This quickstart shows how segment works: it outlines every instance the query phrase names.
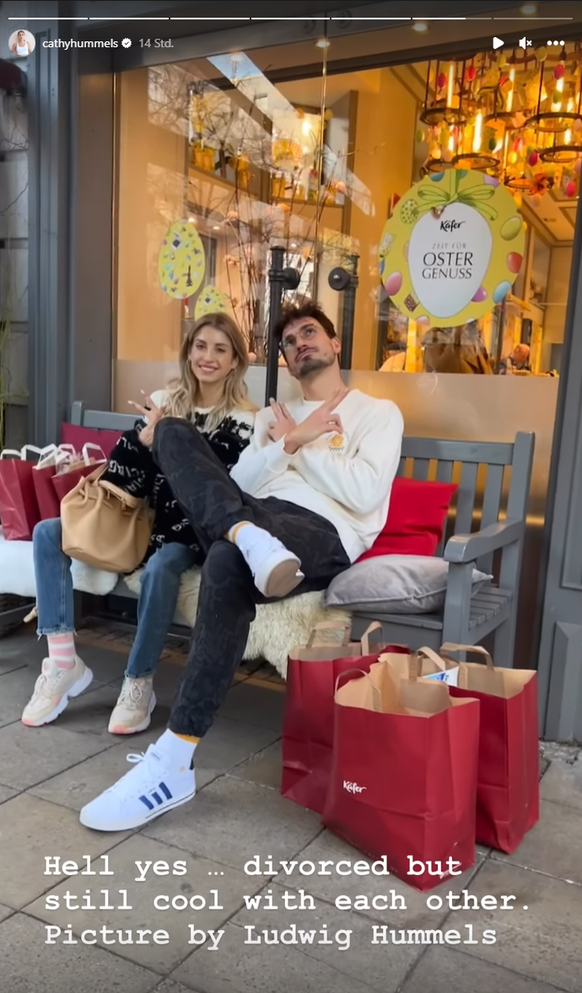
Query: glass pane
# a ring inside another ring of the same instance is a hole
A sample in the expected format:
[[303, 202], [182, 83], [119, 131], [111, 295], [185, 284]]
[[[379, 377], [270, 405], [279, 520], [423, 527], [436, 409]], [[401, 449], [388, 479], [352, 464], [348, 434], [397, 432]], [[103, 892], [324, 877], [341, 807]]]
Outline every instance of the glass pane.
[[[269, 266], [273, 246], [284, 248], [285, 264], [299, 270], [299, 285], [286, 299], [316, 299], [335, 322], [354, 370], [413, 373], [544, 374], [559, 370], [578, 195], [579, 157], [575, 125], [560, 132], [559, 140], [573, 148], [552, 158], [556, 137], [542, 139], [528, 117], [542, 93], [559, 115], [575, 112], [580, 100], [581, 52], [569, 43], [565, 76], [554, 75], [560, 51], [526, 68], [497, 54], [471, 51], [456, 63], [429, 61], [420, 49], [417, 60], [393, 66], [396, 32], [377, 31], [346, 38], [305, 42], [139, 69], [120, 76], [116, 405], [122, 409], [139, 382], [152, 389], [173, 369], [184, 328], [202, 312], [224, 308], [233, 312], [245, 333], [255, 366], [265, 365], [269, 315]], [[458, 327], [422, 327], [395, 306], [380, 279], [379, 256], [384, 225], [397, 203], [425, 173], [456, 164], [499, 175], [513, 192], [528, 230], [523, 262], [509, 296], [478, 321]], [[464, 99], [465, 118], [438, 115], [438, 101], [450, 100], [457, 111]], [[532, 134], [543, 144], [532, 154]]]

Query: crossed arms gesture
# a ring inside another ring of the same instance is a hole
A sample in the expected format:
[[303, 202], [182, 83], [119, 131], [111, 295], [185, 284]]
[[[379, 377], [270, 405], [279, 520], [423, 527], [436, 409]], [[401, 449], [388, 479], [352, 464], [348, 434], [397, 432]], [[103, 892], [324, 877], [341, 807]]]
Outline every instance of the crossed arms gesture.
[[344, 433], [340, 417], [334, 412], [350, 391], [344, 387], [334, 392], [331, 397], [305, 419], [301, 424], [297, 424], [284, 405], [271, 398], [270, 405], [275, 419], [269, 425], [267, 434], [271, 441], [276, 442], [285, 437], [284, 451], [290, 455], [295, 454], [301, 447], [314, 441], [323, 435], [331, 432]]

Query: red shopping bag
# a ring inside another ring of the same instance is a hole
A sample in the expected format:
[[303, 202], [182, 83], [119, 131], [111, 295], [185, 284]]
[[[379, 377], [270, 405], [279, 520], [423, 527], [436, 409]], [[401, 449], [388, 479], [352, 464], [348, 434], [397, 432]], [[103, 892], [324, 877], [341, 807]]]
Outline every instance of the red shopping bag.
[[53, 476], [51, 481], [53, 489], [58, 506], [58, 511], [57, 516], [60, 516], [60, 504], [63, 498], [75, 487], [79, 480], [91, 474], [97, 468], [97, 463], [94, 462], [87, 465], [83, 464], [70, 468], [65, 472]]
[[516, 850], [526, 834], [539, 820], [539, 756], [538, 691], [537, 674], [534, 670], [496, 669], [490, 655], [482, 647], [445, 644], [440, 651], [447, 662], [451, 661], [449, 653], [461, 651], [480, 654], [487, 664], [459, 663], [458, 687], [450, 686], [451, 695], [460, 698], [478, 698], [481, 709], [477, 798], [476, 841], [509, 854]]
[[25, 446], [21, 451], [5, 450], [0, 454], [0, 521], [5, 540], [31, 540], [34, 527], [41, 519], [33, 479], [34, 463], [27, 460], [27, 454], [32, 453], [38, 457], [42, 450], [33, 446]]
[[60, 505], [53, 486], [53, 479], [57, 468], [53, 465], [51, 466], [39, 468], [35, 467], [32, 478], [39, 510], [39, 520], [45, 520], [59, 517], [60, 513]]
[[479, 701], [452, 698], [445, 683], [401, 678], [387, 663], [377, 663], [336, 690], [333, 759], [323, 823], [332, 831], [373, 859], [384, 858], [388, 871], [418, 890], [428, 890], [468, 869], [475, 862], [475, 815], [479, 729]]
[[[334, 711], [334, 687], [338, 675], [355, 667], [366, 670], [377, 661], [380, 651], [408, 652], [407, 648], [398, 646], [380, 647], [374, 652], [370, 647], [369, 639], [371, 632], [382, 628], [378, 623], [370, 625], [361, 642], [339, 644], [313, 645], [312, 640], [318, 629], [338, 626], [324, 623], [314, 630], [307, 646], [294, 650], [288, 661], [287, 680], [282, 741], [282, 773], [281, 792], [283, 796], [320, 814], [323, 810], [331, 767]], [[349, 636], [349, 626], [344, 633], [344, 643]]]
[[73, 445], [78, 452], [82, 451], [83, 447], [88, 444], [100, 448], [104, 452], [106, 459], [110, 457], [111, 453], [121, 437], [122, 432], [102, 429], [91, 429], [81, 426], [64, 423], [61, 426], [61, 443]]

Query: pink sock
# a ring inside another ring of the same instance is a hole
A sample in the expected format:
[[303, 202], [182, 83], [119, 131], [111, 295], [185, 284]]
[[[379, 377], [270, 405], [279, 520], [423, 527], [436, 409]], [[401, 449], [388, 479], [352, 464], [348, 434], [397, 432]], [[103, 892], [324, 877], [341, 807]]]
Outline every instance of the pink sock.
[[67, 669], [71, 669], [75, 667], [76, 654], [74, 636], [72, 632], [47, 636], [49, 656], [56, 664], [58, 668]]

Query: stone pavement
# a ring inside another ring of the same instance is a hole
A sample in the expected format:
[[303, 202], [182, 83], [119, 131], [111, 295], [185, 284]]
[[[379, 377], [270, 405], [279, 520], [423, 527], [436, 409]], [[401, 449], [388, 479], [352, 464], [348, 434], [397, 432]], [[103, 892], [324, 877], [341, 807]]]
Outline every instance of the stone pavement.
[[[96, 683], [50, 727], [27, 730], [18, 720], [37, 676], [43, 648], [27, 628], [0, 640], [0, 985], [8, 993], [193, 993], [397, 993], [549, 993], [554, 990], [582, 993], [582, 760], [575, 749], [548, 748], [543, 766], [541, 822], [512, 857], [480, 850], [474, 870], [432, 893], [467, 890], [476, 896], [514, 894], [516, 910], [427, 910], [425, 897], [392, 878], [282, 875], [274, 879], [246, 874], [243, 866], [253, 856], [306, 860], [359, 860], [359, 855], [321, 828], [318, 817], [279, 797], [282, 685], [265, 673], [240, 672], [213, 729], [197, 750], [198, 795], [192, 803], [171, 812], [139, 832], [112, 835], [91, 833], [78, 824], [78, 809], [127, 770], [127, 752], [141, 752], [157, 737], [166, 720], [178, 669], [170, 651], [156, 679], [159, 704], [151, 730], [128, 741], [112, 738], [105, 729], [122, 677], [125, 649], [120, 639], [86, 636], [82, 654], [95, 673]], [[413, 944], [370, 944], [374, 925], [391, 929], [457, 929], [466, 941], [472, 923], [476, 943], [430, 947]], [[329, 935], [330, 944], [244, 944], [263, 928], [283, 931], [293, 924]], [[111, 944], [107, 931], [92, 945], [77, 942], [80, 932], [105, 926], [139, 939], [138, 929], [167, 930], [169, 944]], [[405, 896], [407, 910], [344, 910], [335, 908], [336, 897], [390, 893]], [[115, 875], [45, 875], [45, 856], [74, 860], [96, 872], [106, 868]], [[193, 909], [153, 909], [155, 897], [197, 897]], [[315, 899], [316, 909], [293, 913], [290, 895], [303, 890]], [[188, 943], [209, 930], [224, 932], [215, 951]], [[274, 909], [247, 909], [243, 899], [270, 890]], [[143, 882], [137, 882], [136, 861], [153, 863]], [[54, 944], [46, 944], [45, 924], [62, 929]], [[497, 931], [496, 944], [480, 943], [485, 928]], [[219, 909], [197, 909], [214, 891]], [[174, 862], [186, 863], [187, 875], [172, 875]], [[350, 949], [340, 950], [346, 928], [352, 931]], [[100, 902], [109, 907], [129, 906], [134, 909], [82, 909]]]

